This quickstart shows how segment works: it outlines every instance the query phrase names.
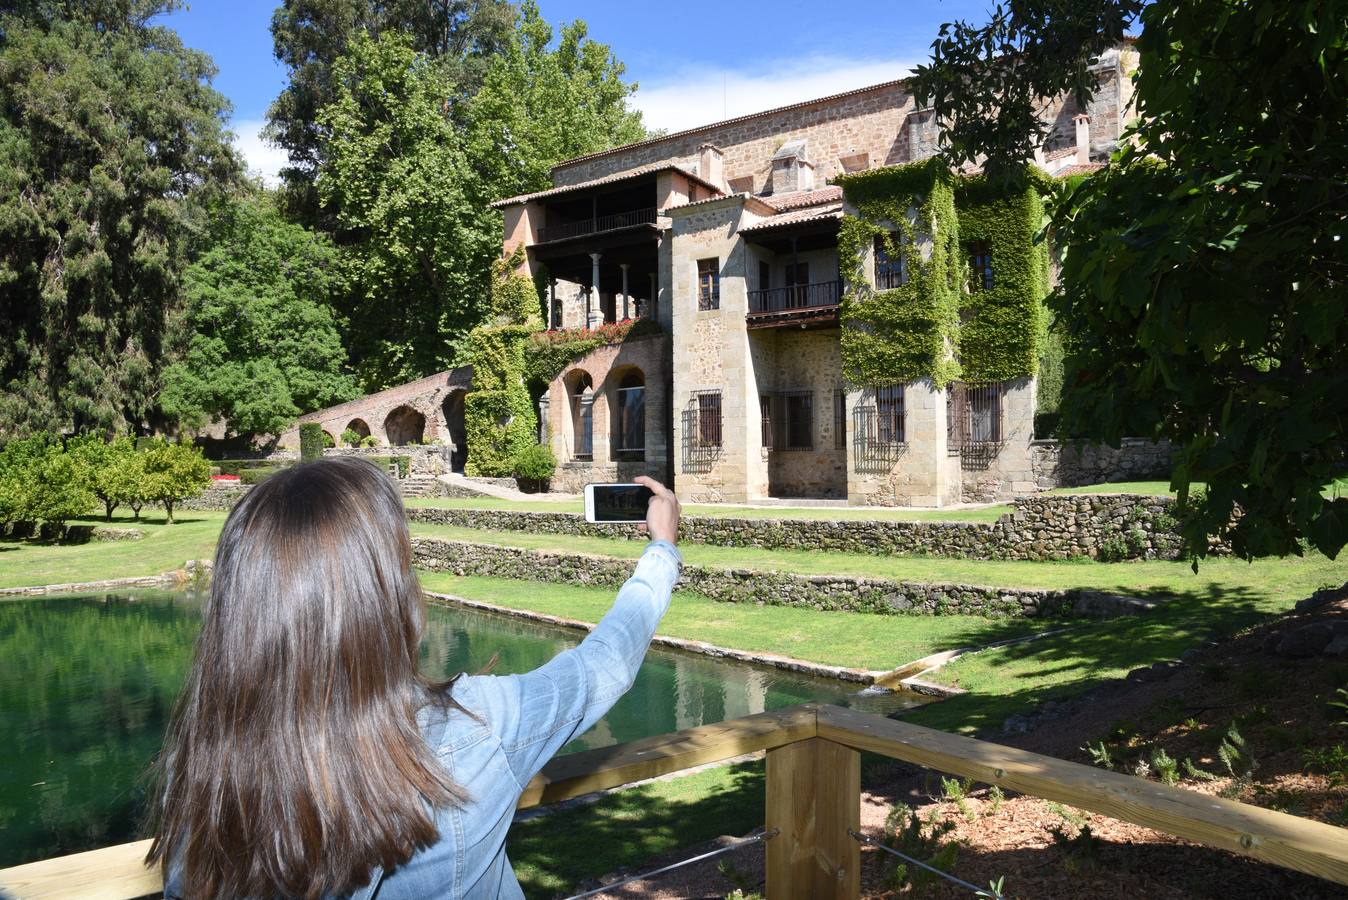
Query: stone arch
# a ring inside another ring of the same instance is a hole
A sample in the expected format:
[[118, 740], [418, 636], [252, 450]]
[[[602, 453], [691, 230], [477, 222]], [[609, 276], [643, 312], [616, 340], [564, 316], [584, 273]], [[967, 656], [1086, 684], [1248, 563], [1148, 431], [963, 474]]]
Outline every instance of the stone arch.
[[644, 372], [637, 366], [623, 366], [610, 371], [606, 380], [607, 392], [606, 396], [610, 431], [610, 455], [614, 461], [644, 461], [646, 451], [646, 381]]
[[593, 380], [590, 374], [582, 369], [574, 369], [564, 377], [568, 415], [564, 417], [567, 427], [568, 445], [572, 458], [582, 460], [593, 460], [594, 432], [594, 408], [595, 394]]
[[371, 431], [369, 425], [363, 418], [357, 417], [346, 424], [344, 431], [351, 431], [356, 433], [363, 439], [371, 435]]
[[322, 432], [324, 440], [324, 449], [333, 448], [337, 447], [338, 445], [337, 441], [331, 430], [324, 428]]
[[401, 405], [389, 412], [384, 421], [384, 430], [390, 445], [399, 446], [414, 443], [419, 443], [423, 440], [426, 422], [425, 415], [408, 405]]
[[445, 421], [448, 440], [452, 446], [451, 461], [451, 470], [457, 472], [463, 472], [468, 453], [465, 419], [465, 401], [467, 390], [457, 389], [449, 392], [442, 402], [442, 412]]

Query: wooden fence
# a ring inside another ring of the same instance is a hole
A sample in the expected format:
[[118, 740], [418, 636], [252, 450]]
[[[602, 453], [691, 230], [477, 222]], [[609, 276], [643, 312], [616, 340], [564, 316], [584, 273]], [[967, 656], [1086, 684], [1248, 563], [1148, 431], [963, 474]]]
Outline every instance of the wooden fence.
[[[847, 829], [859, 829], [860, 754], [863, 750], [1081, 808], [1348, 885], [1348, 830], [1159, 783], [834, 706], [806, 704], [553, 759], [529, 785], [519, 803], [520, 809], [545, 804], [759, 751], [767, 751], [766, 828], [780, 832], [767, 843], [767, 898], [856, 898], [859, 892], [860, 848]], [[20, 898], [89, 898], [127, 900], [160, 891], [159, 873], [141, 864], [150, 842], [141, 841], [0, 870], [0, 887]]]

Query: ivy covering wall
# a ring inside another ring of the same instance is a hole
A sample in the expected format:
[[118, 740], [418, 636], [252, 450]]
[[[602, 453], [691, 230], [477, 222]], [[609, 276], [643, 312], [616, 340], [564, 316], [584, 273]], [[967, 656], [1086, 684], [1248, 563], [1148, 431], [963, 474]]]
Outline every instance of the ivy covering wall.
[[[1049, 268], [1048, 247], [1033, 240], [1043, 221], [1042, 193], [1047, 187], [1047, 177], [1029, 172], [1010, 185], [990, 182], [982, 176], [953, 175], [937, 158], [842, 176], [837, 180], [855, 214], [844, 217], [839, 234], [839, 261], [847, 285], [841, 307], [843, 374], [853, 384], [870, 385], [932, 378], [938, 388], [954, 378], [970, 382], [1002, 381], [1036, 374], [1045, 331]], [[872, 287], [869, 262], [877, 236], [892, 259], [902, 259], [907, 281], [897, 288], [878, 290]], [[993, 287], [970, 292], [970, 245], [985, 242], [992, 256]]]
[[491, 299], [493, 318], [490, 324], [478, 327], [470, 333], [468, 361], [473, 367], [472, 389], [464, 399], [465, 434], [469, 451], [464, 471], [471, 476], [504, 477], [512, 474], [515, 456], [536, 442], [537, 418], [525, 381], [524, 351], [530, 335], [541, 328], [536, 289], [531, 279], [519, 270], [524, 260], [522, 247], [511, 255], [493, 263]]

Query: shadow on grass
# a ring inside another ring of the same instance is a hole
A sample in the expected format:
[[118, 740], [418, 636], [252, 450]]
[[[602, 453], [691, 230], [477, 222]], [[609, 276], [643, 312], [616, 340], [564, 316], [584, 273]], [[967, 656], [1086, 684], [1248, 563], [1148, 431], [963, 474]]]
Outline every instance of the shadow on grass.
[[[599, 879], [627, 866], [638, 871], [652, 856], [724, 835], [742, 835], [763, 824], [765, 777], [762, 762], [747, 762], [688, 776], [687, 799], [680, 799], [679, 779], [622, 790], [604, 797], [593, 804], [572, 808], [514, 825], [506, 848], [518, 878], [530, 898], [552, 898], [582, 886], [599, 886]], [[707, 782], [716, 782], [708, 794]]]

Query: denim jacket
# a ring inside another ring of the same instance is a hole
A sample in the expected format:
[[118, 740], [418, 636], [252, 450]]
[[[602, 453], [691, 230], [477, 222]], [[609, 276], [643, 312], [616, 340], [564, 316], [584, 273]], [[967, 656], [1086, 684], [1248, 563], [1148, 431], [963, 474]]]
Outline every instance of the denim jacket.
[[[468, 804], [434, 811], [440, 839], [391, 872], [375, 871], [368, 886], [352, 894], [352, 900], [388, 900], [524, 898], [505, 853], [506, 837], [522, 790], [561, 747], [593, 726], [632, 685], [659, 620], [666, 611], [683, 560], [670, 542], [656, 541], [649, 544], [609, 612], [579, 646], [561, 653], [536, 670], [520, 675], [460, 677], [452, 689], [453, 698], [476, 717], [426, 706], [419, 717], [422, 732], [451, 776], [470, 796]], [[164, 896], [176, 896], [177, 866], [170, 866]]]

